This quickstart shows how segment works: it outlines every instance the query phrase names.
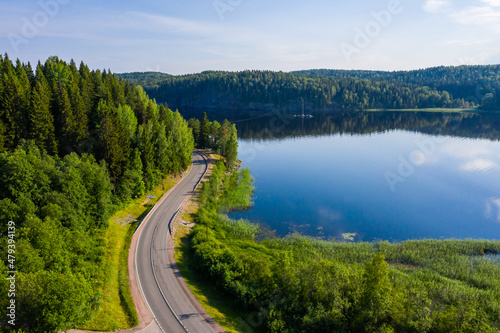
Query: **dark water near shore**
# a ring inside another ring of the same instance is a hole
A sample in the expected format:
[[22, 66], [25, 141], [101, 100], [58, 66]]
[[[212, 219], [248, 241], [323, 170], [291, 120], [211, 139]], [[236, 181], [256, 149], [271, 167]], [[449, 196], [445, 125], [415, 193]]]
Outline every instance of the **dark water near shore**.
[[327, 238], [348, 238], [365, 241], [380, 240], [399, 241], [409, 239], [436, 238], [469, 238], [500, 239], [500, 124], [500, 114], [474, 114], [395, 112], [358, 112], [354, 113], [319, 114], [311, 119], [301, 119], [278, 113], [266, 116], [259, 114], [208, 114], [211, 119], [228, 117], [237, 124], [240, 138], [239, 153], [244, 165], [250, 168], [255, 179], [254, 205], [250, 210], [231, 214], [232, 218], [243, 218], [266, 225], [283, 235], [294, 232]]

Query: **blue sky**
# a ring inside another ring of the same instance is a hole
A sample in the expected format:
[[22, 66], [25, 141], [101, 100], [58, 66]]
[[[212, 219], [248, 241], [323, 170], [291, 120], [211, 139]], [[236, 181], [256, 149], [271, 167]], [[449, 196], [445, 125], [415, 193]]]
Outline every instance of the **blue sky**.
[[141, 1], [115, 0], [64, 0], [16, 1], [0, 0], [0, 52], [27, 62], [45, 61], [48, 56], [56, 55], [65, 60], [83, 61], [93, 68], [108, 68], [115, 72], [146, 71], [159, 71], [174, 74], [184, 74], [210, 70], [227, 70], [262, 69], [287, 71], [312, 68], [406, 70], [442, 65], [481, 64], [500, 64], [500, 0], [354, 0], [350, 1], [244, 0], [145, 0]]

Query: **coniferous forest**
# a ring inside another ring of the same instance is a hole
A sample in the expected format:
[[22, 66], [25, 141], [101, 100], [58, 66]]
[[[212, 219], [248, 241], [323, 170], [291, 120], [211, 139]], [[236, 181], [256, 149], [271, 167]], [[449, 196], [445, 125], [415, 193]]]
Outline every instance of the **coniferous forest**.
[[[103, 304], [103, 274], [106, 264], [106, 232], [111, 214], [159, 184], [166, 176], [186, 170], [190, 164], [194, 147], [210, 149], [222, 155], [226, 161], [215, 166], [211, 179], [201, 188], [195, 228], [189, 237], [188, 257], [192, 270], [198, 273], [240, 313], [245, 327], [257, 331], [284, 332], [498, 332], [500, 328], [498, 242], [465, 240], [361, 243], [327, 242], [295, 235], [277, 239], [267, 230], [246, 221], [232, 221], [224, 213], [250, 207], [253, 184], [249, 169], [233, 172], [237, 163], [237, 131], [234, 124], [209, 120], [207, 115], [187, 121], [179, 114], [152, 100], [142, 88], [105, 70], [91, 70], [84, 64], [67, 63], [54, 56], [33, 67], [18, 60], [14, 62], [6, 55], [0, 58], [0, 220], [13, 222], [2, 223], [0, 254], [7, 259], [10, 240], [15, 239], [16, 261], [0, 260], [0, 289], [9, 290], [9, 270], [16, 269], [16, 328], [31, 332], [51, 332], [75, 327], [92, 319]], [[161, 102], [184, 107], [231, 105], [235, 108], [241, 106], [290, 107], [303, 97], [309, 108], [320, 109], [387, 107], [399, 108], [444, 107], [470, 107], [469, 102], [429, 83], [401, 83], [395, 79], [337, 78], [319, 73], [295, 74], [250, 71], [238, 73], [211, 72], [181, 77], [150, 75], [143, 83], [153, 82], [159, 87], [147, 90]], [[332, 130], [355, 125], [368, 116], [361, 114], [344, 121], [325, 122]], [[495, 94], [488, 92], [480, 103], [484, 107], [496, 103]], [[1, 297], [0, 304], [2, 318], [7, 318], [8, 299]]]
[[[158, 105], [146, 95], [142, 88], [131, 85], [107, 71], [91, 70], [84, 64], [67, 63], [54, 56], [34, 67], [17, 60], [14, 64], [6, 55], [0, 58], [0, 220], [11, 222], [15, 234], [9, 238], [8, 224], [2, 222], [0, 246], [3, 258], [8, 258], [8, 246], [10, 238], [15, 239], [16, 251], [15, 262], [0, 261], [1, 288], [7, 290], [9, 265], [16, 268], [16, 327], [35, 332], [51, 331], [69, 328], [90, 320], [102, 304], [103, 268], [106, 264], [104, 237], [110, 215], [133, 198], [140, 196], [160, 183], [168, 174], [182, 172], [190, 165], [194, 146], [192, 131], [180, 114]], [[6, 317], [8, 298], [0, 297], [2, 321]]]
[[124, 78], [128, 78], [133, 82], [142, 84], [149, 95], [160, 103], [167, 103], [172, 107], [186, 109], [264, 110], [265, 111], [278, 110], [300, 111], [304, 99], [306, 111], [325, 111], [379, 109], [467, 108], [498, 109], [500, 105], [497, 98], [500, 88], [498, 81], [500, 74], [500, 66], [462, 66], [458, 67], [439, 67], [422, 70], [394, 72], [368, 71], [314, 70], [292, 72], [254, 71], [231, 72], [215, 71], [208, 71], [197, 74], [177, 76], [169, 76], [159, 73], [134, 73], [120, 74]]

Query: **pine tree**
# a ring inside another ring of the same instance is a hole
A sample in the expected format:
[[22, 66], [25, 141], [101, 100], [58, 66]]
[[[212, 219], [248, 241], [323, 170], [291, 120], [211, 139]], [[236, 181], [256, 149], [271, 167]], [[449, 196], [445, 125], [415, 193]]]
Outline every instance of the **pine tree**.
[[0, 114], [4, 129], [3, 143], [6, 149], [13, 150], [17, 145], [16, 127], [15, 116], [15, 87], [13, 82], [15, 77], [12, 65], [7, 55], [6, 55], [2, 62], [2, 66], [0, 69]]
[[207, 116], [206, 112], [204, 112], [202, 120], [200, 126], [199, 143], [198, 147], [202, 149], [206, 149], [209, 148], [210, 144], [210, 123]]
[[200, 147], [200, 130], [201, 124], [199, 120], [195, 118], [191, 118], [188, 122], [189, 126], [192, 130], [193, 136], [195, 142], [195, 146], [198, 147]]
[[81, 145], [88, 135], [88, 118], [87, 109], [84, 104], [84, 100], [81, 95], [78, 83], [78, 77], [74, 76], [79, 74], [75, 66], [74, 73], [71, 74], [68, 83], [68, 94], [71, 104], [71, 113], [68, 117], [67, 122], [68, 126], [67, 133], [68, 131], [68, 136], [74, 140], [71, 144], [78, 148]]
[[106, 161], [112, 182], [115, 184], [115, 189], [121, 177], [128, 168], [129, 157], [130, 153], [130, 143], [128, 134], [125, 128], [122, 124], [117, 112], [115, 108], [108, 106], [106, 102], [102, 101], [98, 107], [102, 116], [100, 127], [101, 134], [100, 141], [100, 151], [101, 155]]
[[18, 127], [18, 135], [19, 139], [28, 137], [29, 125], [29, 114], [30, 104], [31, 84], [30, 79], [33, 75], [32, 71], [29, 75], [28, 72], [29, 68], [20, 62], [19, 58], [16, 62], [16, 78], [17, 76], [16, 85], [16, 120]]
[[45, 150], [51, 154], [57, 154], [57, 144], [55, 136], [54, 123], [54, 118], [50, 111], [50, 104], [51, 94], [50, 89], [40, 67], [38, 67], [35, 81], [35, 85], [32, 91], [31, 97], [30, 124], [30, 138], [34, 140], [38, 147]]
[[144, 181], [146, 186], [146, 190], [149, 190], [153, 188], [156, 182], [156, 178], [154, 172], [155, 167], [154, 162], [154, 150], [153, 145], [151, 141], [151, 125], [140, 125], [138, 131], [138, 138], [143, 168]]
[[141, 156], [140, 152], [138, 148], [135, 148], [131, 156], [131, 161], [130, 170], [136, 174], [137, 176], [137, 181], [134, 182], [134, 188], [133, 197], [137, 197], [142, 196], [145, 192], [145, 185], [143, 179], [143, 165], [141, 160]]
[[165, 177], [172, 169], [172, 163], [171, 159], [170, 152], [172, 148], [167, 139], [165, 127], [162, 123], [156, 123], [154, 127], [154, 132], [156, 133], [155, 148], [155, 156], [157, 168], [160, 170], [162, 177]]
[[4, 143], [7, 149], [13, 150], [19, 143], [21, 139], [27, 137], [28, 129], [28, 121], [29, 105], [31, 88], [28, 76], [24, 67], [17, 59], [16, 69], [6, 54], [0, 73], [0, 85], [2, 88], [0, 98], [0, 107], [3, 125], [5, 126], [5, 132]]
[[72, 108], [68, 93], [61, 83], [57, 84], [56, 81], [53, 81], [52, 92], [53, 90], [52, 108], [56, 124], [56, 133], [59, 143], [59, 150], [60, 154], [64, 155], [75, 151], [76, 147], [76, 140], [74, 136], [72, 136], [71, 127], [73, 129], [75, 120], [72, 113]]

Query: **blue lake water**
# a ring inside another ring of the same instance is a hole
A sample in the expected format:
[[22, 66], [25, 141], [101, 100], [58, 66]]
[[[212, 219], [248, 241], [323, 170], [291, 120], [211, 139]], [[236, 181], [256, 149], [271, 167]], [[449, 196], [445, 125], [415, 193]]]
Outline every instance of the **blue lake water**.
[[254, 206], [247, 211], [230, 214], [232, 218], [243, 218], [269, 226], [282, 236], [294, 232], [329, 239], [351, 236], [356, 241], [388, 240], [393, 241], [429, 238], [461, 238], [500, 239], [500, 115], [458, 114], [442, 114], [383, 112], [354, 114], [318, 115], [311, 119], [292, 118], [281, 114], [243, 119], [233, 118], [237, 125], [240, 137], [239, 156], [245, 167], [249, 167], [255, 180]]

